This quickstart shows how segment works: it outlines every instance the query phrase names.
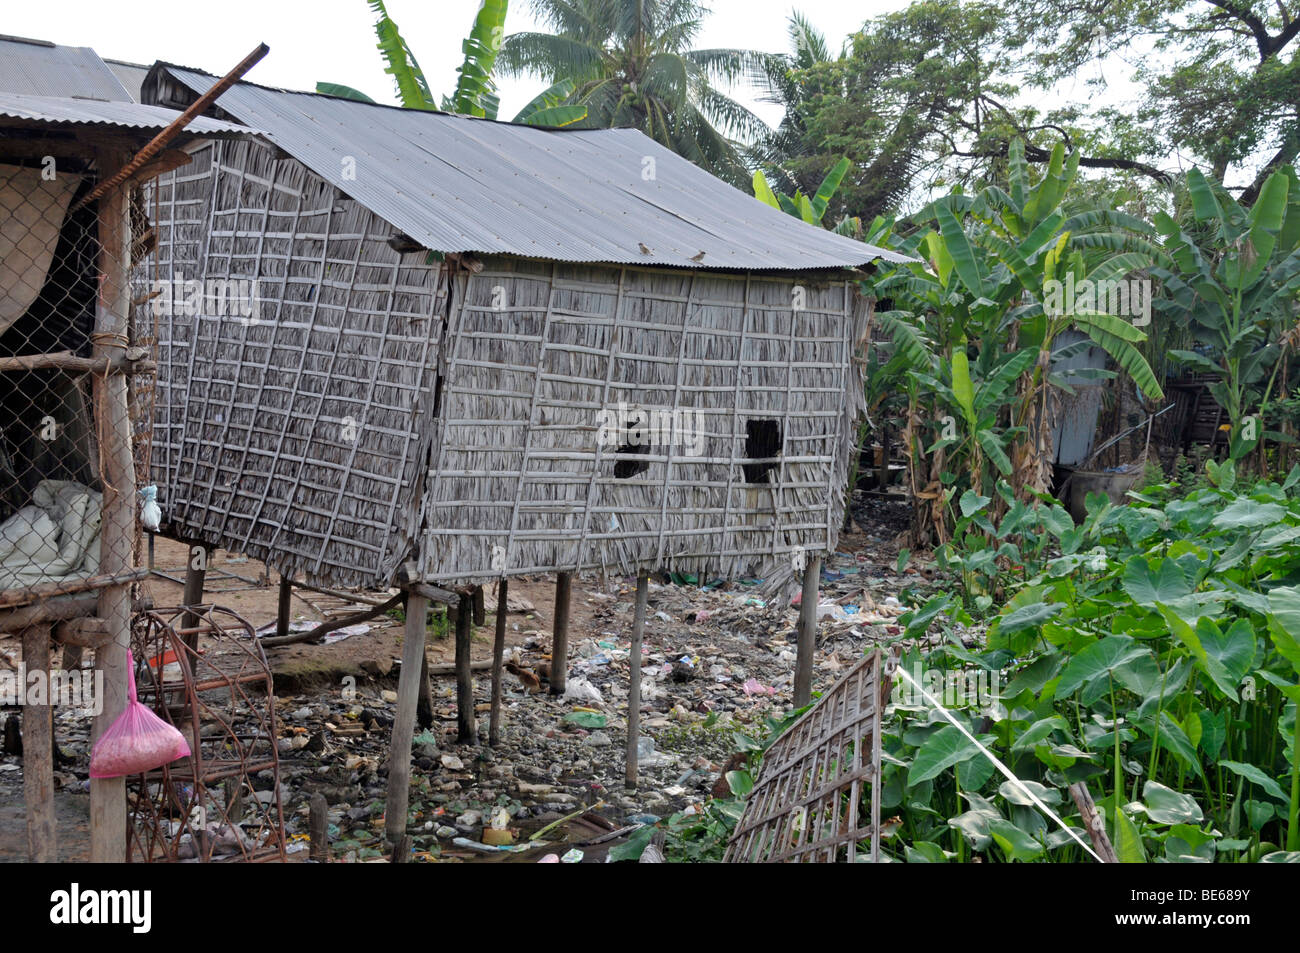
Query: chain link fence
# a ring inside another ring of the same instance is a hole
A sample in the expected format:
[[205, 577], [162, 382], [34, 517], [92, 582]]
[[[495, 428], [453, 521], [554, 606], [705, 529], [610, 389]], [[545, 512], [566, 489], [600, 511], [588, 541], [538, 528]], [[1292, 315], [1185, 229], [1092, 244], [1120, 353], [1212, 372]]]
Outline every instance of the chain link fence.
[[[152, 323], [147, 305], [147, 267], [152, 233], [139, 190], [131, 203], [130, 252], [135, 268], [130, 334], [96, 335], [96, 313], [106, 260], [98, 233], [97, 203], [80, 203], [94, 185], [94, 175], [81, 163], [47, 156], [40, 162], [11, 163], [0, 157], [0, 605], [25, 601], [16, 594], [39, 587], [41, 592], [98, 572], [103, 470], [96, 422], [96, 393], [106, 380], [108, 364], [102, 354], [127, 356], [132, 347], [152, 346]], [[146, 476], [152, 396], [152, 377], [131, 377], [130, 410], [137, 475]], [[120, 421], [100, 421], [99, 426], [118, 427]]]

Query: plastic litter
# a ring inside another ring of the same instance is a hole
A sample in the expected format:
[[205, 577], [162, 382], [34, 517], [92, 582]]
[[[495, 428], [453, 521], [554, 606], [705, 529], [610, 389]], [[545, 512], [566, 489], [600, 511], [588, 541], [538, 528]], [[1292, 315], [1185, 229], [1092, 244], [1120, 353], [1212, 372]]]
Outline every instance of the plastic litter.
[[108, 778], [140, 774], [190, 755], [191, 751], [184, 737], [176, 728], [164, 721], [138, 701], [132, 653], [127, 649], [128, 701], [124, 710], [92, 747], [89, 775], [93, 778]]

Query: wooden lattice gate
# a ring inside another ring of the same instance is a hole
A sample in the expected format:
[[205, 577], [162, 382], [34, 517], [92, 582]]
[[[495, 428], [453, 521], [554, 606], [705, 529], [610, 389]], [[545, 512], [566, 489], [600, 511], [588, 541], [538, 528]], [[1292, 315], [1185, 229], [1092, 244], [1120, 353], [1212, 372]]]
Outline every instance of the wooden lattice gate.
[[[725, 862], [855, 862], [879, 859], [879, 835], [882, 714], [890, 694], [897, 657], [877, 648], [854, 667], [766, 752], [757, 782], [725, 856]], [[871, 790], [870, 818], [861, 817], [862, 786], [869, 781]], [[864, 857], [859, 842], [870, 838], [870, 852]]]

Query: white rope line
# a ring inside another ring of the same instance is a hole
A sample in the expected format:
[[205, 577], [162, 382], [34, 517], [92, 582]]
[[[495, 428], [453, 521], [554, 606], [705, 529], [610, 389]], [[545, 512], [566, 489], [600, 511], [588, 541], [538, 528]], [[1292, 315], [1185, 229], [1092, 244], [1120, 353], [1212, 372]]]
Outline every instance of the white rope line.
[[981, 753], [989, 759], [1000, 772], [1017, 786], [1038, 807], [1050, 817], [1089, 854], [1099, 862], [1105, 861], [1069, 826], [1034, 794], [1004, 763], [976, 738], [940, 703], [932, 696], [900, 665], [894, 673], [903, 678], [922, 695], [925, 700], [932, 705], [967, 739], [974, 744]]

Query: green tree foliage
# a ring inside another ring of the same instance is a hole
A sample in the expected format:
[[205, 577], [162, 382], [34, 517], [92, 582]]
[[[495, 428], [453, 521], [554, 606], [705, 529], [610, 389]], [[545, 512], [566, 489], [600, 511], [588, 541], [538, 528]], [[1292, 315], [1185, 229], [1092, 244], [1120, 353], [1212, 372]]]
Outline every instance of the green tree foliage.
[[718, 84], [739, 78], [760, 56], [745, 50], [691, 48], [705, 11], [695, 0], [533, 0], [532, 10], [554, 33], [516, 33], [505, 38], [496, 65], [508, 75], [537, 75], [552, 83], [571, 82], [574, 90], [566, 101], [586, 107], [588, 116], [580, 124], [588, 128], [633, 127], [732, 184], [743, 185], [750, 180], [738, 144], [762, 137], [768, 130], [757, 116], [718, 89]]
[[[1139, 64], [1138, 79], [1145, 88], [1144, 110], [1132, 117], [1113, 117], [1128, 126], [1156, 125], [1167, 152], [1180, 148], [1205, 163], [1214, 179], [1224, 182], [1232, 172], [1245, 172], [1243, 204], [1252, 205], [1269, 174], [1296, 159], [1300, 149], [1300, 7], [1297, 0], [1017, 0], [1006, 7], [1006, 46], [1017, 51], [1029, 68], [1026, 78], [1043, 89], [1117, 55]], [[1267, 160], [1256, 174], [1242, 165], [1252, 154], [1263, 152]]]

